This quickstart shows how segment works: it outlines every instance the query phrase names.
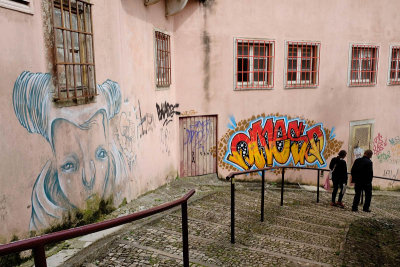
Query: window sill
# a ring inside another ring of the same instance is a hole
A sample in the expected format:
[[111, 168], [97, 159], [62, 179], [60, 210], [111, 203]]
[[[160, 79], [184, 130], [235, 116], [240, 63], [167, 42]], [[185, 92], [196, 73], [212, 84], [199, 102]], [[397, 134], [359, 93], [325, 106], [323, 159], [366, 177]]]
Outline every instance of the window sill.
[[297, 84], [293, 85], [285, 85], [285, 89], [313, 89], [318, 88], [318, 85], [306, 85], [300, 84]]
[[272, 87], [264, 88], [258, 87], [254, 87], [256, 88], [234, 88], [234, 91], [249, 91], [258, 90], [256, 91], [263, 90], [271, 90], [275, 89]]
[[348, 84], [349, 87], [373, 87], [377, 85], [378, 84]]
[[6, 8], [12, 10], [27, 14], [32, 15], [34, 15], [33, 1], [31, 2], [27, 5], [11, 1], [7, 0], [0, 0], [0, 7]]

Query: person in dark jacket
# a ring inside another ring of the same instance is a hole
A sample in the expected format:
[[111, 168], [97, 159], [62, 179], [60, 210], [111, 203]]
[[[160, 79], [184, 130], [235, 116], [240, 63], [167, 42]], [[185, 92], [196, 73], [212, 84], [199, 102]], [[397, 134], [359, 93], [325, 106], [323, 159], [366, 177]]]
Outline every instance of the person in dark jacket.
[[[343, 159], [346, 157], [347, 153], [345, 150], [341, 150], [338, 155], [338, 156], [332, 159], [329, 165], [329, 167], [332, 171], [332, 178], [333, 186], [331, 206], [338, 206], [342, 208], [344, 208], [344, 203], [343, 205], [342, 199], [344, 194], [343, 189], [344, 185], [347, 184], [348, 177], [347, 174], [347, 165], [345, 160]], [[338, 199], [338, 202], [335, 202], [337, 192], [339, 187], [340, 187], [340, 191]]]
[[363, 207], [363, 212], [370, 212], [370, 206], [372, 195], [373, 164], [371, 160], [370, 160], [373, 154], [372, 150], [366, 150], [363, 157], [356, 160], [353, 165], [351, 170], [352, 180], [355, 185], [355, 195], [353, 200], [352, 211], [358, 211], [358, 206], [360, 199], [361, 192], [364, 191], [365, 193], [365, 201]]

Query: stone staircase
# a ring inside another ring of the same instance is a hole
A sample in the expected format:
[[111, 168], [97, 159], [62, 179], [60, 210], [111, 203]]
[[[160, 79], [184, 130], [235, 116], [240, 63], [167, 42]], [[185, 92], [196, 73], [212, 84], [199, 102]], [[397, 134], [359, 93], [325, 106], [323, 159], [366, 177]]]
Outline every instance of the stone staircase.
[[[348, 206], [344, 209], [329, 206], [331, 193], [320, 191], [320, 203], [316, 203], [316, 192], [308, 191], [301, 188], [286, 188], [284, 195], [284, 206], [280, 207], [280, 188], [269, 186], [265, 192], [265, 221], [260, 223], [260, 183], [237, 183], [236, 198], [236, 244], [230, 244], [230, 190], [229, 183], [222, 183], [218, 188], [195, 183], [187, 186], [196, 186], [200, 192], [200, 196], [188, 203], [190, 266], [342, 266], [343, 246], [349, 226], [354, 221], [360, 218], [400, 218], [399, 209], [392, 209], [400, 200], [399, 196], [385, 195], [374, 195], [371, 208], [373, 213], [352, 212]], [[103, 246], [82, 251], [86, 256], [85, 261], [73, 264], [84, 266], [182, 266], [181, 210], [177, 209], [143, 222], [127, 226]], [[346, 194], [343, 201], [348, 205], [352, 202], [353, 194]], [[170, 194], [160, 193], [166, 196]]]

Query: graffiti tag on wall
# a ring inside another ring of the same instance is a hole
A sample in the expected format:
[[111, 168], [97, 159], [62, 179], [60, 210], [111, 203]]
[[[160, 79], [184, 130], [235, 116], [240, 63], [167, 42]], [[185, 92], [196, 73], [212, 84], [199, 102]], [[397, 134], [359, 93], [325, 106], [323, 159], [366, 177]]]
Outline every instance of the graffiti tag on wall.
[[387, 145], [387, 138], [384, 139], [380, 133], [378, 133], [378, 134], [374, 139], [374, 145], [373, 150], [374, 154], [379, 155], [384, 149]]
[[206, 144], [208, 137], [210, 133], [211, 121], [212, 120], [208, 119], [204, 121], [198, 120], [200, 121], [195, 121], [195, 122], [188, 127], [190, 128], [183, 128], [186, 132], [186, 140], [184, 141], [184, 145], [193, 144], [195, 149], [199, 149], [203, 150], [200, 152], [206, 153], [204, 147]]
[[[149, 133], [153, 131], [154, 127], [154, 118], [153, 114], [147, 113], [142, 113], [139, 100], [137, 106], [133, 105], [129, 107], [127, 111], [121, 112], [118, 128], [116, 135], [126, 159], [129, 169], [132, 170], [133, 166], [136, 161], [137, 155], [137, 147], [139, 140]], [[125, 105], [126, 104], [130, 101], [126, 101]]]
[[[267, 115], [263, 113], [256, 116], [236, 122], [233, 116], [229, 116], [228, 130], [221, 138], [218, 143], [218, 151], [215, 147], [211, 150], [218, 154], [218, 165], [223, 169], [231, 171], [242, 170], [267, 166], [289, 166], [293, 165], [300, 166], [318, 166], [322, 167], [326, 165], [326, 159], [339, 152], [343, 145], [343, 141], [336, 140], [332, 128], [323, 128], [322, 124], [299, 116], [297, 117], [283, 114], [275, 113]], [[273, 173], [280, 173], [281, 169], [275, 169]]]
[[319, 124], [308, 127], [304, 120], [298, 119], [289, 120], [285, 117], [269, 117], [265, 118], [258, 118], [250, 122], [249, 126], [246, 131], [240, 131], [233, 134], [228, 143], [228, 150], [225, 157], [226, 162], [233, 165], [239, 169], [247, 170], [253, 168], [263, 168], [267, 166], [287, 165], [291, 163], [297, 166], [316, 165], [321, 167], [326, 165], [326, 161], [323, 155], [325, 144], [325, 133], [321, 124]]
[[157, 102], [156, 105], [157, 113], [159, 121], [163, 121], [163, 126], [167, 125], [168, 124], [172, 121], [174, 115], [180, 115], [180, 112], [176, 110], [175, 109], [179, 107], [179, 104], [171, 104], [165, 101], [165, 102], [160, 104], [160, 106]]
[[190, 111], [185, 111], [181, 112], [181, 114], [179, 115], [184, 116], [192, 116], [197, 114], [197, 111], [193, 110], [188, 110]]

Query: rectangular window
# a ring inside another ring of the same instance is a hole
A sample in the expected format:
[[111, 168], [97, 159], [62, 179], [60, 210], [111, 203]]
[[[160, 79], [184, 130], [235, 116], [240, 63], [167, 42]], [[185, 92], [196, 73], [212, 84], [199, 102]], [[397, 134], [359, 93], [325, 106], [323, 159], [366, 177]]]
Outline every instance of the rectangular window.
[[274, 57], [274, 41], [264, 40], [258, 40], [236, 39], [235, 43], [236, 51], [236, 57], [235, 61], [236, 65], [236, 89], [259, 89], [272, 88], [274, 84], [273, 81]]
[[285, 77], [286, 83], [286, 88], [314, 87], [318, 86], [319, 80], [319, 73], [320, 43], [298, 42], [287, 42], [286, 61], [286, 73]]
[[352, 45], [351, 52], [350, 82], [349, 83], [350, 86], [365, 85], [376, 85], [376, 78], [378, 58], [378, 47], [369, 45]]
[[92, 13], [92, 4], [83, 0], [52, 0], [53, 18], [53, 25], [55, 45], [55, 60], [57, 75], [56, 83], [57, 87], [55, 94], [55, 100], [72, 100], [76, 101], [79, 99], [88, 100], [92, 98], [97, 94], [96, 85], [93, 36]]
[[170, 40], [170, 36], [164, 33], [155, 30], [156, 62], [156, 85], [159, 87], [168, 87], [171, 83], [171, 57]]
[[33, 8], [33, 0], [0, 0], [0, 7], [2, 7], [18, 11], [25, 13], [33, 14], [34, 9]]
[[396, 85], [400, 84], [400, 46], [392, 46], [391, 49], [390, 65], [389, 76], [389, 84], [392, 85]]

